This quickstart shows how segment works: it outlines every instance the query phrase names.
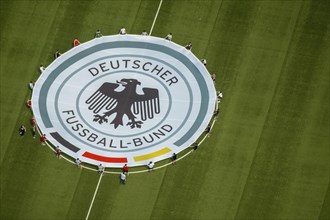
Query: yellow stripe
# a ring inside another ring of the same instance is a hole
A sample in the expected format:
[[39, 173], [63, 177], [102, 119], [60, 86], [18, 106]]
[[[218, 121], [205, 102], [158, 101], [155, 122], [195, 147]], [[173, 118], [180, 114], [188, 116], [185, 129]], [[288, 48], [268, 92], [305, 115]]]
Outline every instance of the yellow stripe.
[[135, 156], [134, 159], [136, 162], [139, 161], [147, 160], [152, 158], [160, 156], [167, 153], [171, 151], [171, 149], [170, 149], [166, 147], [162, 149], [154, 152], [152, 153], [147, 154], [139, 156]]

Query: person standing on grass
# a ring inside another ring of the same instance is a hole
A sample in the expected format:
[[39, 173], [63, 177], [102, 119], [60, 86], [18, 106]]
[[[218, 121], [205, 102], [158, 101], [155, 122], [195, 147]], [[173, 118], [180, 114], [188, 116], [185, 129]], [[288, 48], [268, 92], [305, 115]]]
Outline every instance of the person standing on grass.
[[43, 65], [40, 65], [39, 70], [41, 75], [44, 71], [45, 69], [45, 67]]
[[80, 43], [78, 39], [76, 37], [73, 42], [73, 46], [75, 47], [79, 45]]
[[207, 64], [207, 63], [206, 59], [201, 59], [201, 61], [204, 65], [205, 67]]
[[172, 36], [173, 38], [172, 33], [169, 33], [165, 38], [167, 40], [172, 41]]
[[76, 164], [78, 168], [82, 168], [81, 161], [78, 157], [75, 161]]
[[192, 43], [190, 42], [184, 47], [188, 50], [192, 50]]
[[61, 56], [61, 52], [60, 54], [59, 50], [56, 50], [56, 51], [54, 55], [55, 59], [56, 59]]
[[61, 152], [62, 152], [59, 147], [58, 145], [55, 150], [56, 157], [57, 156], [60, 160], [61, 156]]
[[172, 160], [172, 164], [175, 164], [176, 162], [177, 157], [176, 153], [173, 153], [171, 158]]
[[148, 173], [149, 172], [153, 171], [154, 165], [155, 165], [153, 161], [150, 161], [147, 165], [148, 169]]
[[31, 80], [29, 83], [29, 86], [30, 90], [33, 90], [34, 86], [34, 84]]
[[212, 126], [208, 125], [205, 130], [205, 134], [207, 135], [208, 138], [210, 135], [211, 127]]
[[102, 165], [101, 163], [98, 167], [98, 172], [99, 174], [103, 174], [103, 173], [105, 169]]
[[194, 152], [195, 151], [197, 150], [199, 145], [197, 145], [199, 144], [195, 142], [193, 145]]
[[26, 103], [27, 107], [30, 108], [31, 108], [32, 103], [31, 100], [28, 100]]
[[216, 78], [216, 75], [214, 74], [212, 74], [211, 77], [214, 82], [215, 82]]
[[142, 34], [140, 35], [144, 36], [148, 36], [148, 32], [147, 34], [146, 30], [143, 30]]
[[41, 144], [44, 145], [45, 145], [47, 139], [46, 138], [46, 134], [43, 134], [41, 137]]
[[122, 35], [126, 35], [127, 33], [126, 34], [126, 30], [123, 26], [120, 30], [119, 34]]
[[35, 124], [32, 128], [32, 133], [34, 140], [36, 137], [36, 126]]
[[26, 129], [24, 125], [20, 125], [22, 126], [19, 128], [19, 134], [21, 137], [25, 137], [24, 136], [26, 132]]
[[31, 119], [31, 125], [34, 127], [36, 124], [35, 118], [33, 116]]
[[216, 120], [219, 113], [219, 109], [218, 109], [216, 110], [215, 110], [213, 114], [214, 120]]
[[128, 167], [126, 163], [123, 168], [123, 173], [127, 175], [128, 175]]
[[123, 171], [120, 175], [120, 183], [124, 185], [125, 185], [126, 181], [126, 176], [124, 172]]
[[222, 100], [223, 96], [222, 91], [218, 91], [217, 96], [218, 102], [220, 102]]
[[95, 38], [99, 38], [102, 37], [102, 34], [100, 30], [97, 30], [95, 34]]

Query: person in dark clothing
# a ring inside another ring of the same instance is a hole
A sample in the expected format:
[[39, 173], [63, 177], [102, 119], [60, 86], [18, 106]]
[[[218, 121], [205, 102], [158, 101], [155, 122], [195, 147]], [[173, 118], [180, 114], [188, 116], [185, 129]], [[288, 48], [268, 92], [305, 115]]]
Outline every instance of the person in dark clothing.
[[176, 153], [173, 153], [172, 158], [171, 156], [172, 162], [172, 164], [175, 164], [176, 162], [177, 157]]
[[100, 30], [97, 30], [95, 34], [95, 38], [97, 38], [102, 37], [102, 34]]
[[20, 129], [19, 127], [19, 134], [22, 138], [25, 134], [26, 132], [26, 129], [24, 125], [21, 125]]
[[59, 50], [56, 50], [56, 51], [54, 55], [55, 59], [56, 59], [61, 56], [61, 52], [60, 54]]
[[196, 151], [198, 148], [198, 143], [194, 143], [193, 146], [194, 151]]
[[191, 50], [192, 48], [192, 43], [190, 42], [184, 47], [188, 50]]

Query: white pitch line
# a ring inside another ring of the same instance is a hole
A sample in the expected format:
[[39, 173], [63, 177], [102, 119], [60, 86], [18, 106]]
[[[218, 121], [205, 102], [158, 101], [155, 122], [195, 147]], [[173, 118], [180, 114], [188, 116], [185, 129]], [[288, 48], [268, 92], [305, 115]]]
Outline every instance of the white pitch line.
[[149, 35], [151, 35], [156, 21], [161, 7], [163, 0], [160, 0], [160, 2], [155, 16], [150, 30], [149, 33]]
[[93, 198], [90, 205], [86, 218], [86, 220], [88, 220], [90, 213], [91, 210], [96, 196], [100, 183], [103, 176], [103, 174], [100, 174], [100, 177], [94, 193]]

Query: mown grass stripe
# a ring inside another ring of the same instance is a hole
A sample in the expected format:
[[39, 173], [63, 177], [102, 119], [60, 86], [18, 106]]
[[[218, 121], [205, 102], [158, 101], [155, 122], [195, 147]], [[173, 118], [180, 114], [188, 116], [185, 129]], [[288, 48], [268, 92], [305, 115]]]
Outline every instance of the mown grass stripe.
[[268, 107], [267, 113], [265, 116], [263, 125], [259, 136], [258, 143], [254, 152], [252, 161], [251, 161], [248, 173], [246, 177], [245, 182], [239, 201], [237, 205], [236, 211], [234, 219], [241, 218], [245, 214], [241, 215], [243, 209], [242, 204], [243, 200], [246, 195], [248, 182], [251, 177], [255, 163], [257, 153], [261, 145], [261, 137], [263, 136], [263, 132], [265, 132], [266, 127], [266, 123], [270, 116], [270, 111], [272, 108], [273, 102], [277, 92], [276, 92], [280, 83], [280, 78], [283, 73], [284, 75], [284, 69], [286, 66], [287, 59], [295, 30], [297, 26], [298, 19], [301, 11], [301, 7], [302, 5], [300, 1], [299, 7], [296, 12], [297, 15], [295, 16], [293, 24], [293, 27], [289, 36], [290, 36], [285, 47], [286, 48], [286, 52], [283, 58], [281, 67], [277, 77], [275, 89], [274, 89], [272, 97]]

